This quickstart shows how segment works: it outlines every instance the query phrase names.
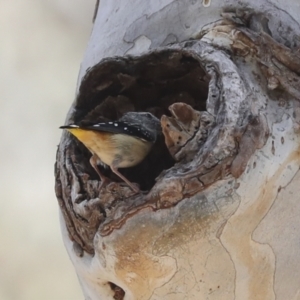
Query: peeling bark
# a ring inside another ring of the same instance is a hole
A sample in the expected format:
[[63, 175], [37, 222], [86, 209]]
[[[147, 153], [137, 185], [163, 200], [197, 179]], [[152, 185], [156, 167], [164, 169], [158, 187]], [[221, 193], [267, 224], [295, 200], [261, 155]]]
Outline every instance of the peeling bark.
[[[299, 271], [300, 262], [294, 232], [299, 222], [296, 217], [297, 189], [296, 181], [299, 175], [299, 106], [300, 94], [299, 75], [300, 71], [299, 39], [299, 25], [289, 14], [269, 2], [264, 2], [259, 8], [252, 2], [232, 5], [213, 7], [216, 2], [165, 1], [166, 6], [159, 8], [145, 20], [139, 9], [124, 35], [125, 41], [135, 40], [136, 45], [126, 51], [124, 43], [122, 55], [117, 57], [103, 46], [100, 51], [90, 44], [81, 72], [77, 96], [67, 117], [66, 123], [116, 120], [129, 111], [148, 111], [161, 119], [162, 133], [150, 154], [140, 165], [120, 171], [130, 180], [139, 184], [143, 192], [137, 195], [107, 169], [105, 174], [112, 182], [99, 193], [99, 179], [89, 163], [90, 154], [87, 149], [65, 132], [58, 149], [55, 171], [56, 181], [56, 193], [61, 209], [64, 242], [78, 274], [86, 299], [228, 299], [298, 299], [300, 292], [295, 276]], [[102, 21], [101, 9], [111, 10], [113, 6], [101, 1], [91, 42], [100, 34]], [[136, 40], [138, 34], [151, 39], [151, 50], [143, 51], [148, 39]], [[153, 37], [158, 20], [164, 20], [166, 26]], [[115, 11], [121, 22], [126, 10], [121, 4]], [[185, 24], [186, 32], [176, 26], [178, 17]], [[279, 247], [286, 243], [294, 250], [287, 251]], [[96, 62], [94, 51], [99, 51], [101, 60]], [[174, 26], [169, 28], [168, 18], [172, 15]], [[145, 51], [134, 57], [123, 54]], [[209, 17], [198, 18], [208, 10]], [[222, 19], [215, 17], [222, 9]], [[119, 31], [115, 29], [110, 34], [117, 36]], [[282, 202], [287, 194], [286, 207]], [[281, 230], [285, 230], [285, 235], [278, 235]]]

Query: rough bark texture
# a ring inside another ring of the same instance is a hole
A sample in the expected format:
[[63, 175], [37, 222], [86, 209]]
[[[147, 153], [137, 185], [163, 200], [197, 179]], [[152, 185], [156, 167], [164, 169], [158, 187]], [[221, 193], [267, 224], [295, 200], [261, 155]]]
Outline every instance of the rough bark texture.
[[[101, 1], [90, 43], [80, 72], [77, 96], [67, 117], [67, 122], [116, 120], [129, 111], [149, 111], [161, 119], [163, 133], [150, 154], [140, 165], [123, 171], [126, 177], [139, 184], [144, 192], [136, 195], [108, 170], [106, 175], [113, 181], [99, 193], [99, 180], [89, 164], [89, 152], [68, 134], [64, 133], [57, 153], [56, 173], [56, 192], [62, 214], [62, 228], [66, 247], [77, 271], [86, 299], [298, 299], [300, 295], [299, 283], [300, 257], [297, 245], [298, 211], [297, 182], [299, 175], [299, 114], [300, 86], [299, 25], [292, 16], [299, 7], [289, 4], [286, 11], [264, 0], [259, 7], [254, 1], [223, 5], [221, 1], [160, 1], [150, 6], [142, 3], [133, 3]], [[129, 3], [136, 8], [128, 12]], [[123, 28], [114, 28], [119, 23]]]

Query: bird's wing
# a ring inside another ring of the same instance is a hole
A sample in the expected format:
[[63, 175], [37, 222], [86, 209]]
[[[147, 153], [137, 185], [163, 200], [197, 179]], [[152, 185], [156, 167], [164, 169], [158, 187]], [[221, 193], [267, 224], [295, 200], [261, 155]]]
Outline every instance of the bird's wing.
[[137, 125], [130, 124], [126, 122], [118, 121], [112, 121], [108, 122], [103, 122], [92, 124], [82, 124], [78, 125], [72, 124], [64, 126], [59, 127], [63, 129], [74, 128], [78, 128], [88, 130], [107, 132], [119, 134], [125, 134], [139, 138], [147, 141], [154, 142], [155, 140], [149, 131]]

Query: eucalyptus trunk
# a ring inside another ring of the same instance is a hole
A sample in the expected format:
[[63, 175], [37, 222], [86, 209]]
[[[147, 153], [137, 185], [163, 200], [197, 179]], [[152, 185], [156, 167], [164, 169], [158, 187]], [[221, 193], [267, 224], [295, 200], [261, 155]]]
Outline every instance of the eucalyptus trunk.
[[300, 126], [300, 52], [300, 7], [297, 0], [224, 1], [164, 0], [160, 1], [102, 0], [96, 10], [94, 26], [81, 67], [75, 99], [67, 116], [66, 124], [82, 121], [116, 120], [129, 111], [149, 111], [161, 119], [162, 135], [147, 158], [138, 166], [120, 171], [141, 187], [142, 193], [136, 194], [109, 171], [105, 171], [112, 182], [99, 192], [100, 181], [89, 163], [90, 152], [67, 133], [63, 134], [58, 150], [55, 172], [57, 197], [61, 208], [61, 223], [64, 243], [75, 268], [86, 299], [166, 300], [197, 299], [243, 300], [262, 299], [300, 299], [300, 253], [299, 248], [300, 208], [299, 204]]

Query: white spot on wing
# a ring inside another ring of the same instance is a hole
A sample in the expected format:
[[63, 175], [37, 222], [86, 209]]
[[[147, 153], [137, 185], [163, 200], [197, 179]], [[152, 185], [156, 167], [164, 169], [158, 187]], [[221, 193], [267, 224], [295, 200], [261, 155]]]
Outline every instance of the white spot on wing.
[[118, 124], [119, 123], [114, 123], [114, 127], [115, 125], [117, 128]]

